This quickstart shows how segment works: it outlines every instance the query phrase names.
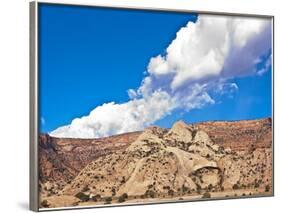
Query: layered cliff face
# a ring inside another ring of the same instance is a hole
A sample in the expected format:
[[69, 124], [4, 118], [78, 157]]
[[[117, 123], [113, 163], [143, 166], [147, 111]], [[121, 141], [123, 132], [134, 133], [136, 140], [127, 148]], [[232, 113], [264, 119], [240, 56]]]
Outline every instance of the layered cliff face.
[[222, 121], [204, 122], [196, 124], [196, 126], [206, 132], [214, 142], [225, 147], [228, 147], [236, 151], [241, 151], [253, 148], [267, 148], [271, 147], [272, 141], [272, 121], [270, 117], [265, 119], [252, 120], [234, 121]]
[[141, 132], [131, 133], [100, 139], [64, 139], [52, 138], [43, 134], [40, 139], [40, 167], [41, 199], [47, 207], [59, 207], [65, 205], [93, 205], [101, 203], [126, 202], [150, 199], [169, 199], [180, 198], [191, 199], [204, 193], [213, 193], [217, 196], [228, 196], [227, 192], [239, 190], [249, 194], [272, 191], [272, 178], [271, 119], [252, 121], [228, 122], [207, 122], [194, 125], [188, 125], [181, 121], [175, 123], [171, 129], [164, 129], [157, 127], [150, 127]]
[[140, 133], [139, 132], [135, 132], [99, 139], [80, 139], [58, 138], [51, 137], [45, 134], [39, 136], [39, 180], [42, 194], [56, 194], [60, 190], [68, 183], [70, 183], [73, 179], [87, 164], [100, 157], [116, 152], [118, 150], [124, 150], [133, 141], [137, 138]]

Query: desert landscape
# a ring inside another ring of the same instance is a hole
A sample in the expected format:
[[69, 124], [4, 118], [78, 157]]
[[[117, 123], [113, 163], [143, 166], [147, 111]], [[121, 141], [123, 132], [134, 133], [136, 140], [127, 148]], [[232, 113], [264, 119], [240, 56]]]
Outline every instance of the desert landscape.
[[201, 199], [266, 196], [272, 195], [273, 191], [272, 172], [272, 122], [270, 117], [256, 120], [230, 121], [214, 121], [189, 124], [178, 120], [170, 129], [166, 129], [153, 126], [138, 132], [133, 132], [97, 139], [57, 138], [42, 133], [39, 138], [39, 174], [40, 208], [50, 208], [72, 206], [89, 206], [144, 203], [175, 201], [188, 201]]

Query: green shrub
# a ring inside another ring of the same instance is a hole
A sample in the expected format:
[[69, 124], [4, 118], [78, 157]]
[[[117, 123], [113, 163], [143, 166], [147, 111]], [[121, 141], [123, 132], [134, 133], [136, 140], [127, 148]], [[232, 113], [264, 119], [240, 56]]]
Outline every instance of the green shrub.
[[211, 191], [213, 187], [213, 185], [211, 184], [208, 185], [208, 190]]
[[168, 195], [173, 196], [174, 195], [174, 191], [171, 189], [169, 190], [168, 191]]
[[170, 186], [163, 186], [164, 191], [165, 190], [169, 190], [170, 188]]
[[128, 194], [126, 193], [122, 194], [122, 195], [126, 200], [128, 198]]
[[114, 188], [112, 188], [111, 192], [112, 190], [112, 196], [115, 196], [116, 194], [116, 189]]
[[238, 184], [234, 184], [232, 188], [235, 190], [239, 189], [239, 188]]
[[112, 197], [106, 197], [105, 200], [105, 204], [111, 204], [112, 200]]
[[202, 196], [202, 198], [211, 198], [211, 194], [209, 192], [205, 192]]
[[197, 188], [196, 190], [198, 194], [201, 194], [202, 187], [198, 184], [196, 184]]
[[156, 194], [153, 190], [147, 190], [145, 193], [145, 197], [148, 197], [153, 198], [157, 195]]
[[48, 208], [49, 206], [49, 204], [47, 200], [43, 200], [41, 203], [41, 206], [45, 208]]
[[192, 130], [192, 140], [195, 138], [197, 131], [198, 130]]
[[270, 190], [270, 185], [266, 185], [265, 190], [265, 192], [269, 192]]
[[153, 187], [153, 185], [151, 183], [149, 186], [148, 184], [148, 189], [154, 188]]
[[91, 200], [96, 202], [101, 199], [101, 196], [98, 194], [94, 196], [91, 198]]
[[121, 196], [118, 198], [118, 202], [120, 203], [125, 202], [125, 198]]
[[128, 197], [127, 193], [122, 194], [118, 199], [118, 202], [121, 203], [121, 202], [125, 202], [125, 201]]
[[79, 199], [84, 202], [84, 201], [88, 201], [89, 199], [89, 195], [84, 194], [83, 192], [80, 192], [76, 194], [75, 197]]
[[127, 181], [125, 181], [125, 176], [123, 176], [121, 182], [121, 184], [123, 184]]
[[182, 185], [182, 191], [184, 192], [186, 192], [190, 189], [184, 185]]

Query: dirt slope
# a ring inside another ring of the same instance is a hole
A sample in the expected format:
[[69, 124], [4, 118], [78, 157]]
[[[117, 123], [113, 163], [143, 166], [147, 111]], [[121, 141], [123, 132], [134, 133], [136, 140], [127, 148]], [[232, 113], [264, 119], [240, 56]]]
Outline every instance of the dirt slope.
[[92, 205], [104, 203], [121, 202], [133, 200], [162, 199], [173, 199], [179, 197], [188, 197], [197, 196], [207, 192], [228, 195], [240, 189], [241, 195], [246, 193], [250, 194], [264, 192], [272, 193], [272, 153], [271, 146], [272, 140], [271, 131], [271, 118], [252, 121], [226, 122], [206, 122], [193, 125], [189, 125], [181, 121], [176, 122], [171, 129], [164, 129], [157, 127], [149, 127], [142, 132], [130, 133], [99, 139], [65, 139], [53, 138], [43, 134], [40, 139], [40, 164], [43, 168], [40, 172], [41, 198], [42, 206], [49, 207], [59, 207], [65, 205]]

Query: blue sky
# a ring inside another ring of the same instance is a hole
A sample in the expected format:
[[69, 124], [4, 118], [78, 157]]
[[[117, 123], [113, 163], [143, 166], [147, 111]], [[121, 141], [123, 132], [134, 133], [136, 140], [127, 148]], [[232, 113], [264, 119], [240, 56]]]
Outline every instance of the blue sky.
[[271, 109], [271, 71], [269, 71], [262, 76], [254, 76], [236, 79], [235, 81], [239, 87], [239, 91], [234, 94], [233, 97], [229, 97], [225, 96], [219, 98], [219, 102], [215, 104], [206, 106], [202, 109], [194, 109], [189, 112], [185, 113], [179, 112], [178, 114], [174, 113], [173, 115], [168, 116], [160, 121], [155, 123], [164, 127], [169, 127], [176, 120], [182, 119], [190, 123], [194, 123], [202, 121], [217, 120], [236, 120], [255, 119], [260, 118], [271, 117], [272, 110]]
[[[41, 132], [49, 132], [61, 126], [69, 124], [72, 120], [89, 114], [91, 110], [104, 103], [110, 102], [123, 103], [129, 100], [127, 90], [131, 88], [138, 88], [144, 77], [150, 58], [159, 54], [164, 54], [167, 47], [175, 37], [178, 30], [190, 21], [195, 22], [197, 18], [196, 14], [165, 12], [106, 9], [89, 7], [65, 6], [46, 4], [40, 4], [39, 11], [39, 44], [40, 102]], [[261, 75], [253, 75], [235, 78], [231, 81], [236, 83], [239, 89], [229, 97], [228, 95], [214, 96], [216, 103], [204, 106], [200, 109], [195, 109], [188, 111], [180, 109], [176, 110], [154, 123], [163, 127], [169, 127], [177, 120], [182, 119], [188, 122], [198, 122], [204, 120], [230, 120], [253, 119], [271, 116], [271, 66], [268, 71]], [[266, 59], [259, 64], [264, 64]]]

